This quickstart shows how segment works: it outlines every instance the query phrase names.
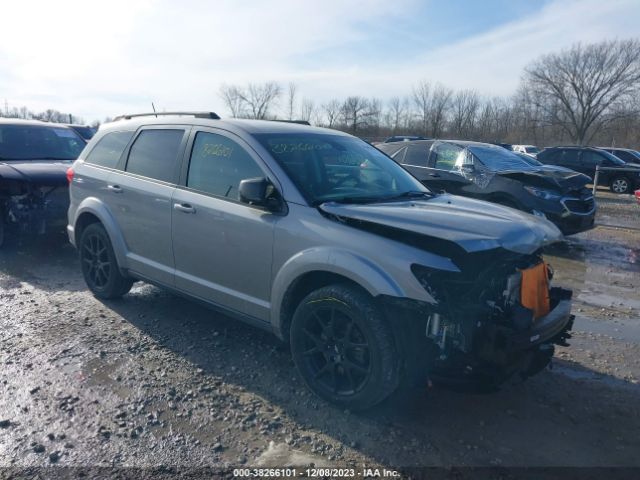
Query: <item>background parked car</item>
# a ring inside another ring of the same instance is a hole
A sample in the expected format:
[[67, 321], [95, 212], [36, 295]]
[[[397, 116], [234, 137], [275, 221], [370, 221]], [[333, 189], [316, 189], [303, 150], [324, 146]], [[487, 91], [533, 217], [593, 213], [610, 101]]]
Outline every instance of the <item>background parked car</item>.
[[626, 163], [631, 163], [640, 164], [640, 152], [630, 149], [622, 148], [618, 148], [598, 147], [614, 155], [622, 160]]
[[47, 225], [64, 227], [66, 220], [66, 213], [69, 203], [66, 172], [72, 161], [76, 159], [87, 143], [72, 129], [60, 124], [12, 119], [0, 119], [0, 246], [4, 241], [5, 226], [26, 233], [44, 233]]
[[586, 186], [590, 178], [577, 172], [552, 170], [529, 164], [515, 153], [494, 145], [474, 142], [437, 140], [408, 142], [401, 144], [377, 146], [404, 166], [425, 185], [436, 191], [443, 190], [456, 194], [494, 202], [546, 217], [557, 225], [564, 234], [571, 234], [593, 228], [595, 213], [595, 202], [590, 191]]
[[631, 168], [637, 171], [618, 171], [604, 170], [600, 171], [598, 184], [603, 185], [608, 185], [613, 193], [630, 193], [635, 187], [640, 186], [640, 165], [627, 164], [622, 160], [608, 152], [597, 148], [573, 146], [548, 147], [538, 154], [537, 159], [545, 164], [562, 166], [585, 174], [594, 179], [597, 166], [606, 167], [614, 169], [624, 169]]
[[512, 145], [512, 151], [517, 152], [525, 154], [535, 158], [535, 157], [540, 151], [540, 150], [537, 146], [531, 145]]
[[[575, 172], [568, 168], [556, 165], [547, 165], [543, 164], [535, 158], [530, 155], [519, 152], [512, 152], [517, 155], [524, 161], [528, 164], [538, 168], [542, 170], [549, 171]], [[589, 182], [591, 179], [589, 176]]]
[[640, 189], [635, 191], [635, 197], [638, 203], [640, 204]]

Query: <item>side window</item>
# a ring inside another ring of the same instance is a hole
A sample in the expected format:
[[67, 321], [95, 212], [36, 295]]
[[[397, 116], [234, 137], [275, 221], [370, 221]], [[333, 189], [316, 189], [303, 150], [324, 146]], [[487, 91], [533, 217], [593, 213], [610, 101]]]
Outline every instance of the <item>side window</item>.
[[411, 145], [407, 147], [407, 151], [404, 158], [402, 163], [409, 165], [427, 167], [427, 162], [429, 150], [425, 146], [415, 145]]
[[126, 171], [154, 179], [170, 182], [174, 181], [174, 177], [176, 170], [179, 148], [184, 135], [184, 130], [162, 129], [152, 129], [142, 131], [133, 144], [130, 151], [126, 167]]
[[434, 168], [442, 170], [452, 171], [456, 170], [456, 163], [463, 149], [455, 145], [447, 144], [438, 145], [433, 151], [432, 149], [432, 158], [434, 158]]
[[569, 150], [564, 150], [561, 159], [561, 164], [570, 167], [574, 167], [579, 166], [579, 151], [575, 149], [567, 149]]
[[266, 176], [247, 152], [235, 142], [223, 136], [206, 132], [198, 132], [193, 145], [187, 179], [187, 187], [200, 191], [218, 196], [231, 198], [237, 200], [240, 181], [246, 179]]
[[595, 168], [596, 165], [602, 165], [603, 161], [603, 156], [593, 151], [587, 150], [582, 152], [582, 161], [583, 165], [588, 167]]
[[126, 146], [133, 135], [134, 131], [126, 131], [122, 132], [111, 132], [102, 137], [84, 160], [89, 163], [111, 168], [115, 168]]
[[614, 155], [627, 163], [632, 163], [636, 161], [635, 157], [629, 152], [625, 151], [617, 151], [615, 152], [610, 152], [614, 154]]

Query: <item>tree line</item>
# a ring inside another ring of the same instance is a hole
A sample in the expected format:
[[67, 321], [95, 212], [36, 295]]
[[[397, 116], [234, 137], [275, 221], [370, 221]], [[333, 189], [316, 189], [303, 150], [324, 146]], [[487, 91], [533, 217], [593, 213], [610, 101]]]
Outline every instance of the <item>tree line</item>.
[[417, 81], [407, 94], [386, 99], [355, 95], [319, 103], [310, 98], [300, 96], [296, 84], [291, 83], [285, 87], [276, 82], [252, 83], [245, 85], [222, 85], [219, 94], [233, 118], [304, 120], [313, 124], [349, 132], [369, 140], [379, 140], [387, 136], [398, 134], [422, 135], [431, 138], [449, 138], [546, 146], [559, 144], [610, 145], [639, 148], [640, 141], [640, 41], [632, 39], [607, 41], [591, 44], [577, 44], [568, 49], [540, 57], [527, 66], [522, 74], [519, 87], [513, 95], [501, 97], [488, 97], [473, 89], [455, 90], [444, 85], [426, 80]]
[[4, 108], [0, 110], [0, 117], [30, 120], [38, 120], [47, 122], [58, 123], [84, 124], [84, 120], [80, 117], [74, 115], [70, 113], [66, 113], [53, 109], [47, 109], [41, 112], [36, 112], [31, 110], [25, 106], [19, 107], [13, 107], [9, 108], [8, 103], [5, 102]]

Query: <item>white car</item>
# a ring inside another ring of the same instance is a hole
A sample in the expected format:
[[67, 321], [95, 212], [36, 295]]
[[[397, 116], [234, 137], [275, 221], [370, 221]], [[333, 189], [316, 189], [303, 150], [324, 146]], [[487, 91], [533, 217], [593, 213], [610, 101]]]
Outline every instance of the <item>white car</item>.
[[530, 156], [534, 158], [536, 158], [537, 154], [541, 151], [540, 150], [539, 148], [533, 145], [512, 145], [512, 150], [516, 152], [522, 153]]

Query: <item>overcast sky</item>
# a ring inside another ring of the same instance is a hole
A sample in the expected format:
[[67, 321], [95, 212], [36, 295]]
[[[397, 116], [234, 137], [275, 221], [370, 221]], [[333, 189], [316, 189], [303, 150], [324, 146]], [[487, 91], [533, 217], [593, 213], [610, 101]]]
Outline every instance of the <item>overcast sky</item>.
[[523, 67], [538, 56], [578, 43], [640, 36], [640, 0], [324, 0], [320, 1], [272, 0], [184, 0], [34, 1], [2, 1], [2, 22], [0, 26], [0, 101], [7, 100], [10, 107], [24, 105], [33, 110], [52, 108], [78, 115], [89, 121], [123, 113], [150, 111], [150, 101], [165, 110], [186, 109], [211, 110], [227, 115], [218, 93], [220, 85], [275, 80], [284, 85], [295, 81], [300, 95], [318, 103], [351, 95], [375, 96], [385, 100], [395, 95], [407, 94], [418, 80], [425, 79], [455, 88], [471, 88], [487, 95], [507, 95], [516, 90]]

